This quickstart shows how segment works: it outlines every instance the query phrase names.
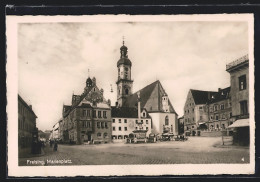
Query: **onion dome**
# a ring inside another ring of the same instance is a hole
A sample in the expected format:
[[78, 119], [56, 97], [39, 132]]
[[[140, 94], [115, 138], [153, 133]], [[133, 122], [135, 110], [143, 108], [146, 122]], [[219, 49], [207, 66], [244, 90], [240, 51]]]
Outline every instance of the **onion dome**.
[[120, 51], [121, 55], [119, 61], [118, 59], [117, 66], [118, 66], [122, 64], [132, 66], [132, 64], [130, 60], [128, 58], [127, 52], [128, 48], [124, 45], [124, 41], [123, 43], [123, 46], [121, 46]]

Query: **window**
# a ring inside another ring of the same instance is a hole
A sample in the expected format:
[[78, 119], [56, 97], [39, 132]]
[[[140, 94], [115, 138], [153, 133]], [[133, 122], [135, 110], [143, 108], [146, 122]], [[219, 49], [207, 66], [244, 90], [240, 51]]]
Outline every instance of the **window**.
[[230, 119], [232, 116], [232, 112], [230, 112]]
[[119, 119], [119, 123], [121, 123], [121, 119]]
[[136, 131], [138, 128], [139, 127], [136, 127]]
[[204, 108], [200, 106], [199, 109], [200, 110], [202, 110]]
[[215, 117], [216, 120], [219, 120], [219, 116], [217, 114]]
[[103, 138], [108, 138], [108, 134], [106, 133], [105, 132], [103, 136], [105, 137]]
[[146, 116], [144, 111], [143, 113], [143, 117], [145, 117]]
[[138, 120], [136, 120], [136, 125], [138, 122]]
[[87, 117], [90, 117], [90, 110], [87, 110]]
[[148, 120], [146, 120], [146, 124], [148, 124]]
[[222, 128], [225, 129], [225, 124], [222, 124]]
[[240, 90], [245, 90], [246, 88], [246, 75], [243, 75], [239, 77], [239, 90], [242, 91]]
[[105, 122], [105, 128], [108, 128], [107, 122]]
[[96, 118], [96, 112], [97, 111], [93, 110], [93, 117]]
[[214, 111], [217, 111], [218, 109], [218, 105], [214, 105]]
[[119, 127], [119, 131], [121, 131], [121, 127]]
[[124, 119], [124, 123], [127, 123], [127, 119]]
[[203, 119], [201, 115], [200, 118], [201, 121]]
[[103, 111], [103, 118], [107, 118], [106, 113], [106, 111]]
[[113, 127], [113, 131], [115, 131], [115, 127]]
[[101, 133], [97, 133], [97, 137], [100, 138], [101, 137]]
[[83, 116], [86, 116], [86, 110], [83, 110]]
[[192, 110], [194, 113], [194, 108]]
[[101, 111], [98, 111], [98, 118], [101, 118]]
[[146, 130], [148, 130], [148, 127], [146, 127]]
[[213, 120], [213, 116], [211, 114], [210, 119], [211, 120]]
[[100, 122], [97, 122], [97, 128], [100, 128]]
[[113, 119], [112, 122], [115, 123], [115, 119]]
[[127, 88], [125, 90], [125, 94], [128, 95], [128, 91], [129, 92]]
[[243, 115], [247, 115], [248, 114], [247, 101], [241, 101], [240, 104], [240, 114]]
[[87, 127], [90, 128], [91, 126], [90, 122], [87, 122]]
[[221, 110], [224, 110], [224, 104], [221, 104], [220, 108], [221, 106]]
[[169, 119], [167, 115], [165, 118], [165, 125], [169, 125]]
[[104, 122], [101, 122], [101, 128], [104, 128]]
[[143, 120], [141, 120], [141, 124], [143, 124]]
[[127, 131], [127, 127], [124, 127], [124, 130]]

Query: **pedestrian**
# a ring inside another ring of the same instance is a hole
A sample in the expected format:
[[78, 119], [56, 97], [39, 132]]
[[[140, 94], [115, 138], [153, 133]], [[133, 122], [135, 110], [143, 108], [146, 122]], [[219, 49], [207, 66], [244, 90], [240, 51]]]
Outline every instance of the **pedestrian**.
[[57, 151], [58, 146], [57, 141], [54, 141], [54, 146], [53, 150], [56, 151]]

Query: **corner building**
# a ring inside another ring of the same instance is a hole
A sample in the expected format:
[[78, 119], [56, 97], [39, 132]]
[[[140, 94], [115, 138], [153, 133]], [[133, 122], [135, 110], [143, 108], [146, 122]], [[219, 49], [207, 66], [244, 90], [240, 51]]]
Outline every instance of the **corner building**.
[[111, 142], [111, 108], [109, 102], [104, 99], [103, 93], [103, 89], [99, 89], [96, 84], [96, 78], [90, 79], [89, 77], [86, 82], [86, 86], [83, 93], [80, 95], [74, 95], [73, 93], [72, 100], [72, 106], [64, 105], [63, 108], [63, 120], [62, 124], [63, 130], [63, 137], [65, 141], [72, 141], [77, 144], [81, 144], [86, 142], [90, 143], [107, 143]]

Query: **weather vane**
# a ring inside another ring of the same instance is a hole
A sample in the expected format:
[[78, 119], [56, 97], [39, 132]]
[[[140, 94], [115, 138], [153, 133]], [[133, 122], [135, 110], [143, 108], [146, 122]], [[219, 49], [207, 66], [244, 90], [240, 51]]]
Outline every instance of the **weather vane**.
[[123, 46], [124, 44], [125, 37], [123, 35]]

